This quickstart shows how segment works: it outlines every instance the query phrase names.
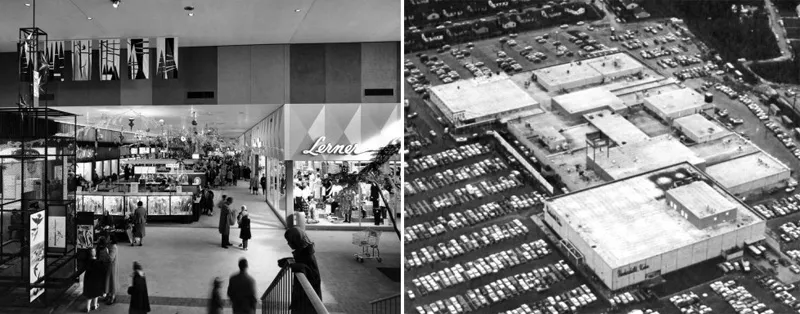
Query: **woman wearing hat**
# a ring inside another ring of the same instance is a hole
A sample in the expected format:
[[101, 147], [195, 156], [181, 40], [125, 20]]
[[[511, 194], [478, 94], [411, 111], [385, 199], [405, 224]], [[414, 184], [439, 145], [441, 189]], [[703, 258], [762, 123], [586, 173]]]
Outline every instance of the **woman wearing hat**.
[[142, 266], [139, 262], [133, 262], [133, 285], [128, 288], [128, 293], [130, 296], [130, 301], [129, 314], [144, 314], [151, 311], [150, 306], [147, 285]]

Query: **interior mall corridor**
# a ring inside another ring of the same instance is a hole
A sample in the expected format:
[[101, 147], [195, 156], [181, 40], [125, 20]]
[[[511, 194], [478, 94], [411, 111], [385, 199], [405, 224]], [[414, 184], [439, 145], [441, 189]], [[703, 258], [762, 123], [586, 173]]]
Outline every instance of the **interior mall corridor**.
[[[245, 257], [250, 261], [250, 274], [256, 279], [259, 297], [279, 272], [276, 260], [292, 255], [283, 237], [284, 228], [263, 200], [263, 195], [249, 195], [245, 181], [240, 181], [239, 186], [214, 191], [217, 198], [224, 194], [234, 197], [235, 209], [246, 204], [252, 218], [252, 237], [248, 251], [239, 250], [238, 228], [232, 227], [230, 239], [235, 245], [227, 249], [220, 248], [220, 236], [217, 230], [218, 209], [213, 217], [205, 216], [198, 222], [190, 224], [169, 224], [149, 223], [143, 247], [132, 247], [125, 243], [120, 243], [117, 262], [118, 272], [117, 303], [110, 306], [101, 304], [100, 308], [92, 313], [127, 313], [129, 304], [126, 292], [131, 281], [130, 274], [133, 261], [138, 261], [142, 264], [146, 275], [152, 309], [152, 313], [205, 313], [210, 296], [212, 280], [220, 276], [225, 282], [222, 288], [224, 297], [229, 276], [237, 271], [238, 258]], [[380, 245], [383, 263], [368, 259], [363, 264], [355, 261], [353, 255], [358, 248], [351, 244], [352, 231], [308, 231], [309, 237], [316, 243], [315, 247], [322, 278], [323, 301], [331, 313], [370, 314], [369, 301], [398, 294], [401, 286], [399, 279], [400, 255], [400, 243], [394, 233], [386, 232], [382, 234]], [[79, 295], [83, 288], [79, 286], [69, 292], [55, 308], [55, 313], [76, 313], [85, 312], [85, 298]], [[396, 277], [394, 282], [384, 272]]]

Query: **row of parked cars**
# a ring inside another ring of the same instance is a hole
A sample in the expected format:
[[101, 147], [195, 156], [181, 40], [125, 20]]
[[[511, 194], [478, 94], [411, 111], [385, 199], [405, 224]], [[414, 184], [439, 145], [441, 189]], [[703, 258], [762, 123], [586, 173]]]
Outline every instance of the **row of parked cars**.
[[[448, 313], [455, 314], [473, 312], [485, 313], [488, 309], [482, 308], [508, 300], [535, 290], [533, 282], [542, 276], [551, 276], [561, 281], [574, 275], [574, 271], [563, 267], [567, 264], [562, 261], [544, 268], [499, 279], [478, 288], [470, 289], [463, 295], [459, 295], [434, 302], [430, 304], [416, 307], [417, 312], [422, 314], [435, 313]], [[579, 307], [583, 307], [597, 300], [593, 293], [584, 285], [579, 293], [574, 289], [554, 297], [542, 298], [540, 304], [551, 313], [574, 313]], [[531, 309], [531, 313], [536, 313]]]
[[457, 183], [495, 173], [508, 168], [507, 164], [500, 158], [497, 157], [493, 159], [485, 159], [472, 164], [463, 166], [453, 169], [448, 169], [438, 172], [431, 176], [417, 178], [411, 181], [405, 182], [405, 195], [409, 196], [438, 189]]
[[[508, 240], [515, 238], [513, 233], [508, 236], [494, 242], [480, 231], [464, 234], [444, 242], [437, 243], [436, 245], [424, 247], [407, 255], [405, 263], [406, 269], [411, 269], [416, 268], [457, 257], [473, 251], [482, 250]], [[528, 234], [529, 230], [525, 225], [514, 223], [517, 227], [515, 233], [518, 235]], [[531, 256], [543, 255], [550, 254], [549, 250], [543, 250], [538, 247], [531, 247], [532, 251]], [[528, 251], [528, 244], [523, 244], [524, 253]], [[538, 245], [542, 244], [537, 242]]]
[[651, 298], [656, 297], [649, 291], [645, 292], [638, 290], [628, 291], [623, 293], [617, 294], [608, 299], [608, 300], [612, 307], [618, 306], [638, 303], [643, 302]]
[[[500, 314], [548, 314], [571, 313], [576, 313], [581, 309], [596, 301], [597, 297], [591, 291], [584, 283], [582, 286], [569, 290], [555, 296], [541, 299], [530, 304], [524, 304], [517, 308], [499, 313]], [[650, 311], [648, 314], [658, 314]]]
[[[730, 98], [732, 99], [736, 99], [739, 97], [739, 93], [734, 90], [728, 86], [718, 83], [714, 85], [715, 89], [725, 94]], [[749, 106], [751, 104], [748, 102], [744, 103]], [[753, 101], [748, 98], [746, 99], [750, 100], [751, 102]], [[751, 110], [753, 110], [752, 107]]]
[[742, 259], [743, 260], [732, 261], [728, 261], [717, 264], [717, 267], [721, 269], [725, 273], [736, 271], [741, 271], [747, 273], [751, 272], [751, 266], [749, 261]]
[[492, 70], [482, 62], [479, 61], [474, 63], [468, 62], [463, 62], [463, 66], [468, 70], [476, 77], [484, 77], [489, 76], [492, 74]]
[[498, 194], [508, 190], [522, 186], [520, 171], [514, 170], [507, 176], [501, 176], [496, 179], [484, 180], [474, 183], [467, 184], [463, 187], [458, 188], [453, 191], [431, 197], [431, 204], [435, 209], [440, 210], [450, 208], [461, 205], [474, 200], [483, 198], [488, 195]]
[[768, 308], [765, 304], [756, 298], [743, 286], [739, 285], [733, 280], [726, 281], [728, 282], [716, 281], [710, 284], [710, 288], [727, 302], [733, 308], [735, 312], [740, 314], [749, 313], [774, 314], [773, 310]]
[[785, 216], [786, 215], [797, 212], [800, 210], [800, 194], [796, 194], [773, 200], [766, 204], [760, 204], [753, 206], [754, 209], [768, 219]]
[[406, 162], [404, 166], [406, 175], [414, 174], [418, 172], [440, 167], [446, 167], [455, 162], [474, 157], [487, 154], [491, 152], [491, 149], [487, 146], [480, 143], [474, 143], [461, 146], [411, 160]]
[[[531, 254], [519, 247], [478, 258], [478, 259], [468, 262], [463, 265], [459, 264], [425, 275], [413, 279], [412, 282], [420, 293], [424, 295], [457, 285], [469, 282], [478, 278], [507, 269], [531, 262], [547, 255]], [[558, 269], [569, 266], [557, 264], [556, 268]], [[563, 271], [572, 272], [572, 269], [566, 270]], [[532, 246], [527, 246], [530, 250]]]
[[699, 296], [695, 293], [690, 291], [686, 293], [675, 295], [669, 298], [670, 302], [674, 305], [681, 310], [682, 313], [702, 314], [711, 313], [712, 309], [708, 305], [703, 304]]
[[[404, 238], [406, 244], [412, 243], [423, 240], [430, 239], [445, 234], [447, 231], [445, 225], [440, 222], [433, 223], [431, 222], [425, 222], [423, 223], [408, 227], [405, 228], [405, 234]], [[523, 233], [524, 229], [519, 226], [520, 223], [512, 222], [499, 226], [495, 224], [491, 226], [482, 228], [481, 232], [483, 233], [481, 237], [487, 245], [509, 237], [515, 233]]]
[[523, 68], [516, 60], [511, 57], [509, 57], [505, 51], [499, 50], [501, 51], [497, 51], [497, 59], [495, 60], [499, 68], [500, 68], [504, 71], [509, 73], [514, 72], [522, 72]]
[[779, 301], [785, 305], [792, 308], [800, 314], [800, 302], [790, 292], [795, 290], [796, 286], [793, 284], [786, 284], [771, 276], [760, 276], [756, 278], [760, 285], [771, 292], [776, 300]]
[[680, 80], [685, 80], [695, 78], [706, 77], [718, 70], [718, 66], [711, 62], [707, 62], [705, 65], [693, 67], [677, 71], [673, 74]]

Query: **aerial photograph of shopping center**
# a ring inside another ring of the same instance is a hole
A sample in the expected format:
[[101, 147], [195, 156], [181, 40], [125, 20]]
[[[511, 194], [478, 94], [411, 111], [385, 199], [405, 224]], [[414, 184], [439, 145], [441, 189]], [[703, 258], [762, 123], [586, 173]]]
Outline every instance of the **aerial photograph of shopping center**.
[[404, 0], [404, 105], [405, 109], [404, 184], [404, 308], [406, 313], [566, 314], [570, 313], [800, 313], [800, 194], [797, 171], [800, 167], [800, 109], [795, 98], [800, 91], [800, 1], [794, 0], [600, 0], [438, 1]]

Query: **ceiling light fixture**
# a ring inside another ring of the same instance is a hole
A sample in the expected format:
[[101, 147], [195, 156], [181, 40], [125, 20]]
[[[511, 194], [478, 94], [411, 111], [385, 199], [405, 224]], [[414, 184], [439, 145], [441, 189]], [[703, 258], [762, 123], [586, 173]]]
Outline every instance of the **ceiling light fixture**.
[[294, 12], [297, 12], [295, 13], [300, 12], [301, 12], [301, 9], [295, 9]]
[[29, 3], [25, 3], [25, 6], [29, 7], [32, 5]]
[[87, 17], [88, 20], [92, 20], [92, 17]]
[[121, 0], [111, 0], [112, 4], [112, 5], [114, 8], [118, 8], [121, 3]]
[[190, 6], [186, 6], [185, 8], [184, 6], [184, 10], [188, 12], [188, 16], [194, 16], [194, 7]]

